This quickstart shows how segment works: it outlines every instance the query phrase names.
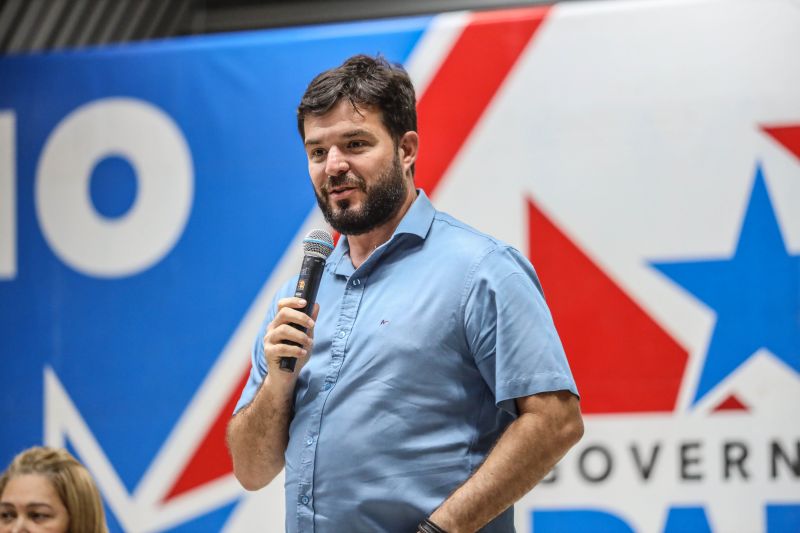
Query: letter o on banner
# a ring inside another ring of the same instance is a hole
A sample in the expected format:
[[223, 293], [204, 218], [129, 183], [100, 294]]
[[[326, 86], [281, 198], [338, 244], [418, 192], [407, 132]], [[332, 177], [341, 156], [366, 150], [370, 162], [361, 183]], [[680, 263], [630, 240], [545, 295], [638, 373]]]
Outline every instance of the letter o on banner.
[[[613, 464], [613, 459], [610, 453], [605, 447], [597, 445], [592, 445], [583, 450], [579, 457], [579, 467], [580, 473], [583, 479], [590, 482], [595, 483], [601, 482], [606, 480], [612, 472]], [[602, 457], [601, 464], [602, 471], [595, 474], [589, 472], [586, 465], [590, 458], [590, 454], [599, 454], [599, 457]]]
[[[36, 176], [35, 196], [37, 215], [45, 237], [58, 257], [75, 270], [90, 276], [112, 278], [134, 275], [156, 264], [172, 249], [182, 233], [191, 210], [194, 190], [194, 179], [191, 153], [182, 132], [168, 115], [150, 103], [130, 98], [109, 98], [92, 102], [76, 109], [61, 121], [49, 137], [43, 150]], [[137, 181], [137, 193], [133, 204], [125, 214], [116, 219], [108, 219], [99, 214], [92, 203], [89, 184], [94, 166], [111, 155], [126, 159], [134, 169]]]

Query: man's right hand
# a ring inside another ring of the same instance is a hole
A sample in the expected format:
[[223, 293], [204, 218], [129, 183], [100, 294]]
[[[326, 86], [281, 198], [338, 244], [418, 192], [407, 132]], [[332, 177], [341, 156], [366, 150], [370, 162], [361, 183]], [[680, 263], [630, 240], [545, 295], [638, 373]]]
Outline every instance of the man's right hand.
[[[233, 462], [234, 474], [245, 489], [254, 490], [262, 488], [279, 474], [285, 463], [284, 455], [288, 442], [288, 430], [292, 414], [293, 396], [298, 374], [308, 360], [312, 345], [314, 323], [320, 307], [316, 304], [311, 318], [299, 310], [305, 308], [306, 302], [300, 298], [290, 297], [279, 300], [275, 317], [269, 324], [262, 341], [268, 371], [263, 384], [257, 391], [252, 401], [233, 417], [228, 426], [227, 439]], [[280, 369], [280, 357], [297, 358], [295, 371], [290, 373]], [[291, 325], [296, 324], [307, 329], [306, 334]], [[286, 340], [296, 342], [301, 346], [283, 344]]]
[[[300, 371], [308, 360], [313, 343], [314, 324], [319, 312], [319, 305], [315, 304], [311, 318], [301, 311], [306, 305], [306, 301], [300, 298], [289, 297], [280, 299], [277, 304], [278, 310], [274, 318], [270, 323], [263, 338], [263, 347], [270, 381], [293, 385]], [[280, 360], [283, 357], [297, 358], [297, 363], [294, 372], [290, 372], [280, 369]], [[306, 334], [291, 325], [296, 324], [306, 328]], [[284, 344], [284, 341], [293, 341], [301, 346], [296, 346]]]

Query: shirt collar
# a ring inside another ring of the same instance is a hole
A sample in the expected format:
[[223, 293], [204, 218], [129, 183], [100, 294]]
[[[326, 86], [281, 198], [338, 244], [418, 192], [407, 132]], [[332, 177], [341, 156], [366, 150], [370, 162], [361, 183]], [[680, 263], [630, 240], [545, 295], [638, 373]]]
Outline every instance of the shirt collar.
[[[405, 234], [413, 235], [422, 240], [426, 238], [435, 216], [435, 209], [423, 190], [417, 189], [417, 197], [401, 220], [388, 242], [392, 242], [399, 236]], [[353, 271], [352, 263], [346, 259], [349, 251], [349, 244], [346, 236], [342, 235], [326, 264], [336, 273], [350, 276]]]
[[393, 234], [391, 240], [395, 238], [395, 236], [403, 234], [413, 234], [424, 240], [427, 235], [433, 221], [435, 213], [435, 209], [423, 190], [417, 189], [417, 197], [408, 210]]

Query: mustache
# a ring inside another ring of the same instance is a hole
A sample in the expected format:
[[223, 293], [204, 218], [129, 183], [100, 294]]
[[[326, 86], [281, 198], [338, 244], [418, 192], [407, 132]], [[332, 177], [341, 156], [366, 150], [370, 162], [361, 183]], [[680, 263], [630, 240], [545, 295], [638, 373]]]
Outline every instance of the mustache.
[[322, 185], [321, 190], [326, 197], [328, 195], [330, 190], [340, 187], [354, 187], [366, 192], [366, 182], [360, 177], [356, 175], [348, 173], [336, 176], [328, 176], [328, 181]]

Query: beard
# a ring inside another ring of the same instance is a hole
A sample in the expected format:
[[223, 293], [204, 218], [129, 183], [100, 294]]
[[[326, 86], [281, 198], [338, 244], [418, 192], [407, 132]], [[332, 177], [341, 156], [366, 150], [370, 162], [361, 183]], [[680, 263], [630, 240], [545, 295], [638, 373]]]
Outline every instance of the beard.
[[[357, 235], [366, 233], [390, 220], [399, 210], [403, 203], [407, 193], [407, 189], [399, 156], [396, 152], [390, 165], [382, 170], [376, 181], [368, 186], [362, 177], [350, 173], [338, 176], [330, 176], [320, 190], [315, 192], [318, 204], [323, 213], [325, 219], [333, 229], [344, 235]], [[360, 208], [352, 208], [350, 199], [344, 199], [331, 203], [328, 190], [341, 186], [355, 187], [364, 193], [364, 199]]]

